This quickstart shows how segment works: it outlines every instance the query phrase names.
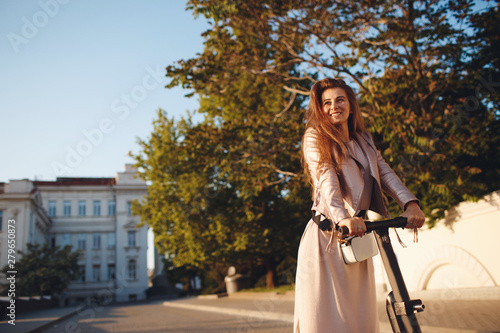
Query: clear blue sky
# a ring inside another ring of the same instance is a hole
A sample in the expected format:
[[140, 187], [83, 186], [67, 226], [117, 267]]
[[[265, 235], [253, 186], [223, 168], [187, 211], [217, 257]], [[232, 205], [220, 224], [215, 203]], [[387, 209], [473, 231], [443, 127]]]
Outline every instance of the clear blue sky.
[[185, 1], [177, 0], [116, 1], [78, 0], [0, 0], [0, 52], [2, 63], [0, 70], [0, 182], [23, 178], [45, 180], [55, 180], [57, 176], [74, 177], [114, 177], [117, 171], [122, 171], [125, 163], [134, 163], [127, 155], [128, 151], [139, 152], [136, 137], [144, 139], [151, 134], [153, 120], [159, 107], [178, 120], [183, 115], [198, 108], [198, 100], [183, 97], [187, 92], [180, 89], [166, 90], [165, 67], [178, 60], [191, 58], [203, 50], [202, 32], [210, 28], [204, 17], [195, 19], [191, 11], [185, 11]]

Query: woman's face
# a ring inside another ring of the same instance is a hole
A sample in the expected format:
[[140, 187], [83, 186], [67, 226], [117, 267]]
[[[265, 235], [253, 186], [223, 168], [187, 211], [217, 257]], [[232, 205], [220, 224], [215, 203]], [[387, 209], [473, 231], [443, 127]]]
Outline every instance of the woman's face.
[[351, 112], [349, 102], [345, 90], [341, 88], [335, 87], [337, 88], [329, 88], [325, 90], [322, 94], [322, 109], [323, 111], [335, 125], [340, 125], [342, 129], [348, 129], [348, 119]]

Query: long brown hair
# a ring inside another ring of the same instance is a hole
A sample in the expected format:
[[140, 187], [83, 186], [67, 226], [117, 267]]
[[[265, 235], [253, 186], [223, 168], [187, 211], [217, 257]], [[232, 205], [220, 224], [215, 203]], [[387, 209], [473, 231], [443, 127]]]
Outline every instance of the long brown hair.
[[[350, 108], [350, 114], [348, 120], [349, 137], [354, 139], [356, 133], [360, 134], [364, 131], [364, 127], [358, 102], [354, 91], [341, 79], [326, 78], [316, 82], [312, 87], [310, 95], [310, 100], [306, 115], [306, 131], [310, 128], [315, 130], [318, 140], [318, 148], [320, 154], [318, 168], [326, 165], [333, 167], [338, 174], [340, 173], [342, 162], [347, 154], [345, 145], [341, 138], [341, 133], [339, 127], [331, 122], [328, 117], [323, 111], [322, 102], [322, 95], [324, 91], [330, 88], [342, 88], [346, 93]], [[310, 171], [304, 157], [304, 148], [302, 150], [302, 158], [304, 170], [307, 178], [312, 185], [310, 177]], [[302, 139], [302, 147], [304, 147], [304, 135]]]

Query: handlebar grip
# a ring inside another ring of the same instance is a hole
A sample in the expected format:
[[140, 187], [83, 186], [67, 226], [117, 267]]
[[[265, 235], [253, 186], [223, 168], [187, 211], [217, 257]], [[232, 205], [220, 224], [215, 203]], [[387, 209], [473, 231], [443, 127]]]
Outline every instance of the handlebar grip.
[[346, 226], [339, 226], [338, 228], [338, 232], [340, 237], [343, 238], [347, 237], [347, 236], [349, 233], [349, 228]]
[[[375, 221], [365, 221], [366, 228], [368, 232], [375, 230], [383, 229], [391, 227], [396, 228], [398, 227], [403, 228], [407, 226], [407, 218], [403, 217], [397, 217], [389, 220]], [[346, 226], [338, 226], [337, 229], [340, 237], [343, 238], [347, 237], [349, 234], [349, 228]]]
[[387, 220], [376, 221], [370, 222], [372, 221], [365, 221], [367, 232], [386, 228], [404, 228], [406, 227], [408, 222], [406, 217], [400, 217], [402, 216]]

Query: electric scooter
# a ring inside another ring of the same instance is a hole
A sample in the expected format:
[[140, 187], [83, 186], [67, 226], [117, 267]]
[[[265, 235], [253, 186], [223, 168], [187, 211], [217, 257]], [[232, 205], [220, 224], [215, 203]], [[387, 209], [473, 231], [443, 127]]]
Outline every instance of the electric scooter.
[[[398, 333], [412, 332], [417, 333], [422, 332], [416, 317], [416, 313], [425, 310], [421, 300], [417, 299], [411, 300], [405, 283], [395, 254], [393, 249], [389, 235], [389, 228], [403, 228], [407, 226], [407, 219], [403, 217], [398, 217], [393, 219], [373, 222], [365, 221], [367, 232], [374, 231], [379, 250], [392, 290], [388, 295], [386, 299], [386, 309], [393, 332]], [[349, 229], [344, 226], [338, 229], [339, 235], [342, 238], [349, 234]]]

